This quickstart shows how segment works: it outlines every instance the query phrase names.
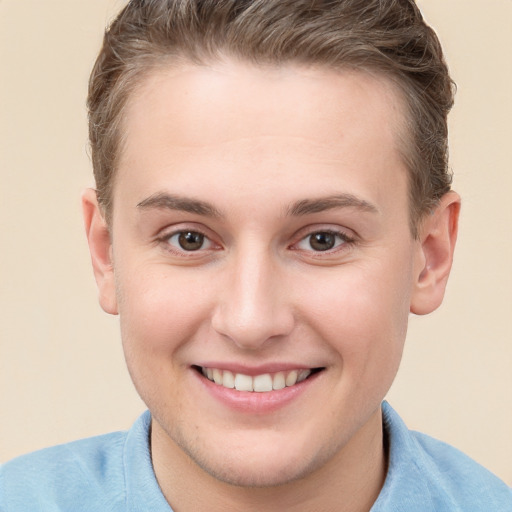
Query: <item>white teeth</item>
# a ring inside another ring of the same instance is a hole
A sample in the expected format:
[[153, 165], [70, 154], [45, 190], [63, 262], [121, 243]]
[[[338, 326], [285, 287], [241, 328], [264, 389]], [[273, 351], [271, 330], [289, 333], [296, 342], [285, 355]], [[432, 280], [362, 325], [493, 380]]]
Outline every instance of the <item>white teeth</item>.
[[235, 378], [232, 372], [228, 371], [224, 371], [223, 376], [223, 381], [222, 385], [227, 388], [233, 389], [235, 386]]
[[285, 382], [287, 387], [293, 386], [297, 382], [298, 372], [294, 370], [293, 369], [286, 377], [286, 378]]
[[252, 377], [246, 375], [240, 374], [236, 374], [235, 379], [235, 388], [239, 391], [253, 391], [253, 381]]
[[298, 372], [297, 383], [304, 381], [311, 373], [311, 371], [309, 370], [301, 370]]
[[213, 369], [213, 379], [216, 384], [221, 385], [222, 385], [223, 381], [223, 375], [221, 371], [217, 369]]
[[276, 390], [282, 389], [286, 387], [286, 381], [284, 372], [279, 372], [274, 375], [273, 382], [273, 389]]
[[259, 375], [253, 378], [253, 383], [254, 391], [259, 392], [263, 392], [272, 391], [273, 387], [272, 377], [268, 374], [262, 374], [264, 375]]
[[207, 368], [201, 367], [202, 374], [211, 381], [217, 384], [230, 389], [234, 388], [239, 391], [268, 392], [274, 390], [278, 390], [292, 386], [305, 380], [311, 374], [311, 370], [304, 369], [287, 372], [278, 372], [272, 375], [267, 373], [259, 375], [253, 377], [239, 373], [235, 374], [230, 371], [213, 368]]

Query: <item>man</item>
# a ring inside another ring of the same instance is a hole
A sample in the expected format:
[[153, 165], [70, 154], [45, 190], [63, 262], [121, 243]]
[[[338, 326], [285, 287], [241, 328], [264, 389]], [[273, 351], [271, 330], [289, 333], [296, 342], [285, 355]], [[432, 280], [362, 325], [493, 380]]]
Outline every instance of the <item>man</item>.
[[409, 312], [426, 315], [441, 305], [455, 245], [460, 199], [451, 189], [446, 156], [446, 117], [453, 101], [452, 86], [437, 39], [411, 1], [138, 0], [130, 2], [110, 27], [91, 77], [89, 97], [90, 133], [96, 189], [83, 193], [84, 218], [101, 305], [106, 312], [119, 315], [126, 361], [136, 388], [150, 410], [129, 431], [78, 442], [17, 459], [4, 466], [0, 477], [0, 510], [239, 510], [278, 511], [512, 510], [512, 493], [503, 483], [459, 452], [430, 438], [409, 432], [384, 398], [397, 372], [404, 343]]

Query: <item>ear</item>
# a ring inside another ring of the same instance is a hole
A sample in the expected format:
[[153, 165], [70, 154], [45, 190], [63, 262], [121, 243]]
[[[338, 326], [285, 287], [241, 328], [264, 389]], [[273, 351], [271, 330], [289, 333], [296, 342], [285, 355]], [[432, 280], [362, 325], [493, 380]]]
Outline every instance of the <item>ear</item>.
[[418, 263], [415, 269], [415, 282], [414, 282], [410, 308], [411, 312], [420, 315], [427, 314], [438, 308], [442, 302], [453, 259], [453, 255], [458, 231], [458, 221], [460, 209], [460, 196], [453, 191], [445, 194], [433, 212], [425, 216], [420, 227], [420, 242]]
[[118, 312], [115, 286], [114, 269], [112, 259], [112, 247], [109, 229], [97, 200], [97, 195], [95, 189], [86, 189], [82, 195], [82, 207], [85, 227], [94, 273], [99, 293], [99, 301], [102, 308], [107, 313], [116, 315]]

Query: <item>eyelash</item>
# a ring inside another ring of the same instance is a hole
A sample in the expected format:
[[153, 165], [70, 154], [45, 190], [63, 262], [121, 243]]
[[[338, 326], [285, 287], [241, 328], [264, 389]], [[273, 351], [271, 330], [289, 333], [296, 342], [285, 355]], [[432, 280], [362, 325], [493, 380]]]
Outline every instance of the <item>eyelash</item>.
[[[356, 242], [355, 238], [348, 235], [345, 231], [330, 229], [318, 229], [309, 231], [305, 234], [296, 242], [288, 247], [292, 250], [315, 254], [315, 257], [321, 257], [323, 254], [330, 255], [346, 250]], [[200, 254], [204, 254], [204, 251], [217, 250], [221, 248], [221, 246], [212, 241], [210, 237], [201, 230], [195, 227], [192, 229], [180, 229], [165, 233], [156, 240], [164, 245], [166, 250], [181, 257], [196, 257]], [[171, 240], [176, 237], [180, 237], [187, 234], [198, 235], [202, 238], [200, 247], [195, 250], [187, 250], [182, 247], [178, 247], [180, 241], [176, 240], [176, 245], [171, 244]], [[316, 235], [326, 235], [335, 237], [334, 246], [323, 250], [314, 250], [311, 246], [311, 238]], [[307, 243], [310, 241], [310, 248], [301, 248], [298, 244]], [[204, 247], [204, 243], [208, 243], [209, 247]]]
[[[300, 238], [300, 240], [292, 245], [290, 249], [311, 253], [315, 255], [315, 257], [322, 257], [323, 254], [330, 255], [346, 250], [355, 244], [356, 240], [355, 238], [350, 236], [344, 231], [332, 229], [316, 229], [309, 232]], [[315, 250], [311, 247], [312, 237], [316, 235], [326, 235], [335, 237], [334, 244], [335, 244], [332, 248], [328, 248], [324, 250]], [[309, 243], [310, 249], [304, 249], [298, 246], [300, 243]]]
[[[221, 247], [211, 240], [211, 238], [198, 228], [194, 227], [193, 229], [180, 229], [165, 233], [157, 239], [158, 242], [164, 245], [167, 251], [182, 257], [193, 257], [203, 253], [203, 251], [216, 250]], [[178, 240], [175, 246], [171, 242], [171, 240], [176, 237], [180, 237], [187, 234], [199, 235], [202, 239], [202, 245], [196, 250], [187, 250], [182, 247], [178, 247], [179, 243]], [[208, 243], [210, 247], [204, 248], [204, 243]]]

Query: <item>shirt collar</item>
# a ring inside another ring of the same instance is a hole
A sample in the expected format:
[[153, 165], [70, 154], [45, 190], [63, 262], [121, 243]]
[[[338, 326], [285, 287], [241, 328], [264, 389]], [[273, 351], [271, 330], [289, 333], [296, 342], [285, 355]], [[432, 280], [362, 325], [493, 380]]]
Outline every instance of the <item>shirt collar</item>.
[[158, 484], [152, 465], [150, 443], [151, 415], [147, 410], [135, 423], [128, 433], [124, 448], [123, 459], [125, 474], [126, 496], [126, 510], [133, 511], [149, 510], [163, 512], [172, 512], [171, 508], [167, 502]]

